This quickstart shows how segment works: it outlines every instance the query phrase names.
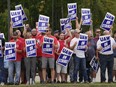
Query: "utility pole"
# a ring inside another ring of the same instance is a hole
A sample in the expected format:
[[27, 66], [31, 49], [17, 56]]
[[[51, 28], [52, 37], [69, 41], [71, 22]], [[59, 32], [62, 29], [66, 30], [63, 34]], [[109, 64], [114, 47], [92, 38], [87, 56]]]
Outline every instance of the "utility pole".
[[10, 39], [10, 0], [7, 0], [7, 4], [8, 12], [8, 42]]
[[52, 28], [54, 31], [54, 0], [52, 0]]

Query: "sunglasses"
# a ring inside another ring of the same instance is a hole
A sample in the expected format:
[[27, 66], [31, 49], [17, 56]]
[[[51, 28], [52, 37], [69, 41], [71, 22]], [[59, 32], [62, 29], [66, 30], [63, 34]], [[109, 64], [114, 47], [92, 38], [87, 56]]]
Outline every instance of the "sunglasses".
[[99, 31], [95, 32], [98, 33], [102, 33]]

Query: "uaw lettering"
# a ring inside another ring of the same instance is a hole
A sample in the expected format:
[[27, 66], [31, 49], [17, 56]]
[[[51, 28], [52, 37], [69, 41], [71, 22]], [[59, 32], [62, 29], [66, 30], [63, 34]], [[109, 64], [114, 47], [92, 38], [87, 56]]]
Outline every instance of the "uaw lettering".
[[45, 37], [44, 38], [44, 43], [53, 43], [54, 41], [54, 39], [53, 38]]
[[15, 53], [16, 46], [16, 42], [5, 42], [5, 56], [6, 60], [16, 60], [16, 51]]
[[68, 17], [72, 20], [70, 21], [75, 20], [76, 20], [77, 7], [77, 4], [75, 3], [69, 3], [67, 4], [68, 10]]
[[5, 38], [4, 33], [0, 33], [0, 38]]
[[108, 32], [111, 28], [114, 22], [115, 18], [115, 16], [108, 12], [107, 13], [100, 27], [101, 28], [104, 30], [108, 30]]
[[26, 39], [26, 43], [25, 41], [26, 45], [26, 56], [29, 57], [36, 57], [36, 40], [34, 39]]
[[14, 28], [23, 27], [23, 23], [22, 14], [21, 10], [13, 10], [15, 11], [10, 11], [11, 21], [12, 19], [13, 25], [12, 27]]
[[3, 57], [2, 48], [2, 41], [0, 39], [0, 57]]
[[73, 53], [73, 51], [69, 49], [64, 47], [61, 52], [57, 60], [57, 63], [65, 67], [67, 66]]
[[102, 52], [106, 52], [111, 51], [111, 40], [107, 40], [109, 41], [106, 41], [102, 43], [101, 44], [102, 48], [103, 46]]
[[80, 32], [80, 37], [79, 35], [80, 39], [88, 40], [88, 35], [81, 33]]
[[101, 42], [110, 40], [110, 36], [108, 35], [104, 35], [106, 36], [100, 36], [100, 38], [99, 38]]
[[53, 54], [53, 44], [51, 43], [44, 43], [42, 47], [42, 52], [46, 54]]
[[22, 17], [23, 21], [29, 20], [28, 19], [25, 13], [21, 4], [20, 5], [16, 5], [15, 8], [17, 10], [21, 10], [22, 14]]
[[77, 50], [85, 51], [86, 50], [87, 40], [84, 40], [80, 39], [77, 46]]
[[95, 72], [97, 73], [99, 68], [99, 63], [97, 59], [96, 61], [95, 55], [90, 62], [90, 65]]
[[72, 29], [72, 27], [70, 23], [70, 18], [64, 18], [60, 19], [60, 21], [61, 31], [63, 31], [68, 28], [68, 29]]
[[49, 21], [49, 17], [48, 16], [40, 15], [39, 14], [38, 27], [38, 31], [42, 32], [46, 32], [46, 28], [48, 28]]
[[91, 25], [91, 14], [90, 9], [84, 8], [82, 8], [81, 11], [82, 21], [82, 25]]

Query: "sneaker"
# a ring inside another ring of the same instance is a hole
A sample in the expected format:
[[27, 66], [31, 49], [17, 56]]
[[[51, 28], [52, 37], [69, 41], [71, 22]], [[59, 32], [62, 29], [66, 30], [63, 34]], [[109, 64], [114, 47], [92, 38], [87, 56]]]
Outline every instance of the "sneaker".
[[32, 85], [35, 85], [35, 81], [32, 81]]
[[15, 82], [15, 85], [19, 85], [18, 81], [16, 84]]
[[7, 83], [7, 85], [14, 85], [14, 83]]
[[60, 83], [60, 81], [57, 81], [57, 83]]
[[31, 82], [27, 81], [26, 85], [30, 85], [30, 83]]
[[3, 83], [2, 81], [0, 85], [3, 86], [4, 85], [4, 81]]

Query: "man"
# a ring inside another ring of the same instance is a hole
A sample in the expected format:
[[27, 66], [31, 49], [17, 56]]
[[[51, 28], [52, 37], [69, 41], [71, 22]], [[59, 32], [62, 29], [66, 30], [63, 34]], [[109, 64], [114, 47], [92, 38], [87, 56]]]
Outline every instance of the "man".
[[[0, 45], [1, 43], [0, 50], [0, 55], [1, 53], [0, 60], [0, 84], [3, 85], [5, 85], [3, 84], [7, 82], [7, 78], [6, 73], [7, 72], [5, 68], [4, 67], [4, 55], [3, 55], [5, 43], [5, 39], [4, 38], [0, 38]], [[0, 31], [0, 33], [1, 33], [1, 32]]]
[[[26, 78], [25, 71], [24, 58], [24, 54], [23, 53], [25, 52], [22, 52], [22, 56], [21, 65], [21, 84], [25, 84], [26, 83], [26, 79], [25, 76]], [[24, 43], [25, 41], [23, 37], [20, 36], [22, 35], [20, 30], [16, 29], [15, 32], [17, 32], [18, 36], [17, 34], [19, 40], [23, 43], [22, 47], [23, 46], [24, 47]], [[13, 38], [13, 32], [12, 23], [11, 21], [10, 28], [10, 35], [12, 41]], [[24, 25], [24, 31], [23, 32], [27, 29]], [[25, 30], [25, 28], [26, 28], [26, 29]], [[23, 36], [24, 36], [24, 35], [23, 34]]]
[[58, 41], [59, 37], [59, 30], [55, 30], [54, 33], [54, 35], [57, 39]]
[[91, 82], [95, 82], [96, 80], [96, 72], [91, 68], [90, 63], [91, 59], [96, 55], [96, 44], [94, 40], [91, 32], [89, 31], [85, 33], [88, 35], [88, 45], [87, 43], [88, 48], [86, 52], [86, 61], [87, 69], [88, 81]]
[[101, 35], [101, 31], [98, 27], [95, 31], [95, 38], [94, 39], [97, 44], [98, 39], [99, 41], [99, 36]]
[[[23, 44], [22, 43], [18, 38], [18, 33], [16, 32], [14, 32], [12, 37], [14, 38], [9, 42], [16, 42], [16, 50], [15, 48], [16, 54], [16, 60], [12, 61], [14, 60], [9, 60], [8, 74], [9, 81], [8, 85], [14, 85], [12, 84], [19, 85], [20, 81], [21, 65], [22, 53], [23, 48]], [[16, 71], [15, 82], [13, 76], [15, 75], [13, 73], [15, 68]]]
[[[114, 60], [113, 73], [113, 77], [115, 77], [114, 83], [115, 81], [116, 83], [116, 49], [114, 49]], [[115, 30], [113, 37], [114, 35], [114, 39], [116, 43], [116, 32]]]
[[[51, 28], [47, 28], [46, 31], [46, 35], [42, 38], [40, 44], [41, 42], [42, 51], [46, 51], [43, 49], [46, 49], [47, 52], [47, 50], [53, 53], [50, 53], [42, 52], [42, 72], [44, 81], [46, 84], [46, 72], [47, 64], [48, 62], [51, 72], [51, 82], [54, 83], [54, 79], [55, 75], [54, 68], [55, 57], [54, 52], [55, 54], [54, 50], [58, 47], [57, 39], [53, 36], [51, 34], [52, 31]], [[46, 43], [44, 43], [44, 38], [47, 38], [52, 39], [52, 43], [50, 44], [52, 44], [52, 48], [49, 49], [53, 49], [51, 50], [48, 49], [50, 48], [43, 48], [46, 44], [46, 47], [50, 45]]]
[[[78, 82], [77, 81], [77, 75], [79, 70], [83, 70], [82, 71], [83, 74], [82, 74], [84, 78], [85, 83], [88, 81], [86, 69], [86, 65], [85, 52], [77, 49], [77, 45], [79, 41], [79, 39], [80, 33], [79, 35], [80, 31], [79, 29], [76, 29], [74, 32], [75, 37], [71, 40], [70, 47], [71, 51], [72, 49], [76, 55], [74, 58], [74, 76], [73, 74], [74, 78], [74, 83]], [[85, 49], [87, 48], [86, 46]]]
[[[56, 72], [57, 72], [57, 83], [60, 83], [60, 75], [61, 75], [61, 83], [65, 83], [67, 80], [65, 77], [67, 73], [67, 67], [61, 66], [60, 64], [56, 63]], [[60, 55], [61, 51], [63, 49], [63, 47], [68, 47], [67, 43], [66, 43], [67, 42], [64, 37], [66, 36], [64, 34], [63, 32], [61, 32], [59, 37], [58, 43], [59, 42], [59, 47], [58, 50], [55, 53], [57, 54], [57, 58], [58, 58], [59, 55]], [[57, 59], [56, 59], [57, 60]]]
[[106, 70], [107, 67], [108, 71], [108, 83], [112, 83], [113, 81], [113, 65], [114, 61], [113, 52], [114, 47], [115, 49], [116, 44], [114, 40], [110, 35], [110, 32], [108, 31], [104, 31], [103, 34], [105, 35], [109, 35], [110, 36], [109, 40], [110, 38], [110, 44], [107, 46], [110, 46], [110, 50], [108, 50], [104, 51], [104, 47], [107, 43], [103, 46], [103, 44], [102, 40], [103, 40], [107, 38], [103, 38], [101, 41], [100, 38], [97, 43], [97, 49], [99, 52], [100, 67], [101, 71], [101, 83], [104, 83], [106, 80], [105, 74]]

